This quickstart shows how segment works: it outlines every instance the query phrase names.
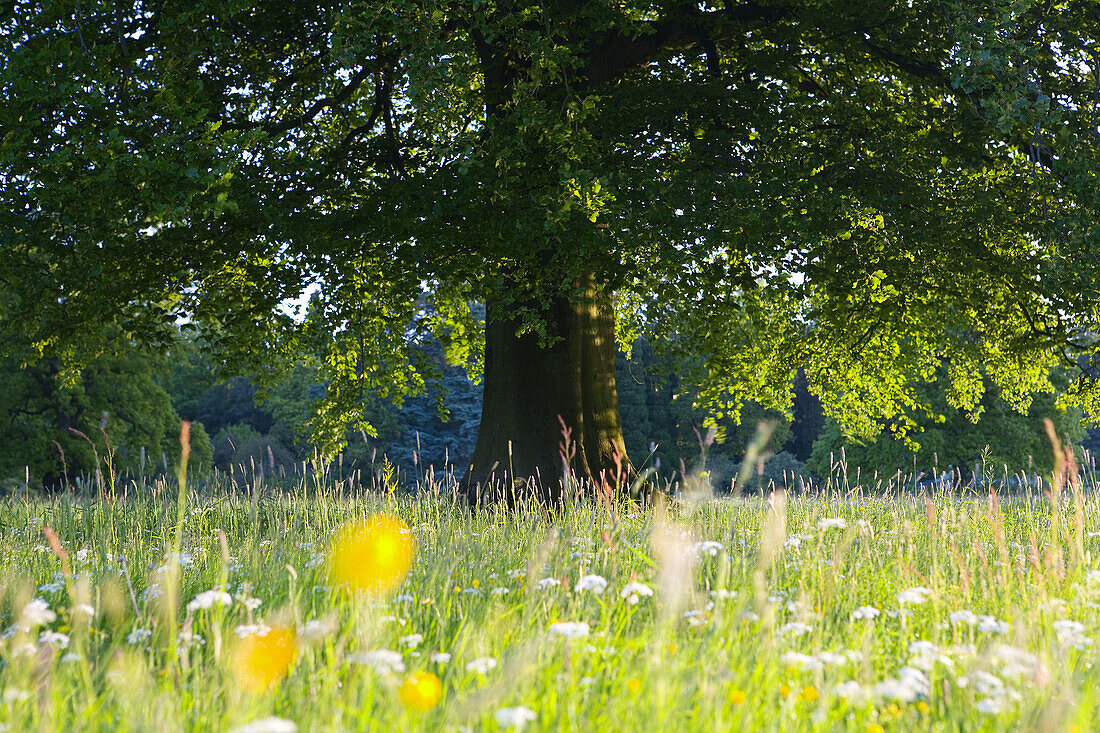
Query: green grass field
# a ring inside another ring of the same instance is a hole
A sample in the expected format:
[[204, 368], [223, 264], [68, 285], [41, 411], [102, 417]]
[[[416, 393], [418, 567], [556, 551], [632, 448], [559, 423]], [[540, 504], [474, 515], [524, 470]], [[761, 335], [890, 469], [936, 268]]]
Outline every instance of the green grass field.
[[[0, 730], [506, 730], [642, 730], [1091, 730], [1100, 716], [1095, 640], [1100, 628], [1100, 502], [1066, 488], [1059, 500], [947, 496], [886, 498], [859, 494], [711, 500], [613, 517], [606, 507], [586, 504], [556, 515], [502, 510], [475, 514], [440, 499], [368, 494], [346, 484], [270, 491], [259, 501], [212, 487], [190, 494], [177, 540], [177, 492], [163, 484], [129, 488], [126, 500], [5, 498], [0, 506]], [[389, 592], [366, 596], [332, 584], [326, 554], [335, 533], [349, 521], [379, 514], [397, 515], [411, 528], [416, 550], [407, 578]], [[283, 652], [251, 657], [261, 683], [242, 675], [241, 656], [257, 638], [279, 638]], [[435, 705], [434, 678], [442, 685]]]

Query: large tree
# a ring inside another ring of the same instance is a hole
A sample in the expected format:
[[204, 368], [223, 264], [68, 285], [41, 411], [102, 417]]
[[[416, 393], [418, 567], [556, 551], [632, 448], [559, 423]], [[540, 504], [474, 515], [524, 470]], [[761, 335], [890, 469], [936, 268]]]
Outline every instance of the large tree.
[[[19, 297], [2, 313], [40, 347], [68, 355], [87, 352], [106, 316], [155, 341], [183, 315], [202, 328], [228, 370], [276, 370], [296, 353], [318, 354], [328, 389], [313, 424], [320, 440], [338, 444], [368, 392], [399, 397], [438, 377], [438, 366], [417, 356], [417, 336], [429, 330], [444, 340], [448, 357], [484, 375], [483, 421], [465, 482], [472, 495], [490, 485], [560, 490], [562, 422], [571, 430], [571, 472], [595, 480], [626, 462], [614, 378], [616, 345], [645, 330], [658, 347], [702, 356], [703, 401], [721, 420], [747, 400], [787, 408], [792, 376], [800, 365], [825, 408], [850, 433], [873, 436], [887, 420], [901, 433], [917, 398], [911, 386], [947, 364], [952, 405], [974, 407], [988, 378], [1020, 408], [1097, 322], [1097, 53], [1100, 25], [1093, 0], [760, 0], [756, 2], [405, 0], [9, 0], [0, 7], [0, 279]], [[317, 286], [305, 319], [294, 319], [284, 304]], [[486, 304], [484, 325], [472, 315], [471, 303]]]

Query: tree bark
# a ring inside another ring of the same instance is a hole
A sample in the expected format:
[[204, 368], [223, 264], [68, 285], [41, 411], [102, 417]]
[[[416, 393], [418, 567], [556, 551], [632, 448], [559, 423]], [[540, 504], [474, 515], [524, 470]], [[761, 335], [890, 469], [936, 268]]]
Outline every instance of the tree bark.
[[573, 493], [592, 494], [603, 486], [621, 492], [634, 477], [623, 440], [615, 378], [614, 314], [609, 290], [600, 286], [591, 272], [577, 278], [578, 300], [559, 295], [542, 311], [552, 343], [544, 348], [534, 332], [517, 336], [520, 321], [495, 315], [493, 307], [487, 308], [483, 410], [474, 454], [461, 485], [464, 495], [473, 505], [501, 500], [516, 503], [534, 499], [555, 504]]

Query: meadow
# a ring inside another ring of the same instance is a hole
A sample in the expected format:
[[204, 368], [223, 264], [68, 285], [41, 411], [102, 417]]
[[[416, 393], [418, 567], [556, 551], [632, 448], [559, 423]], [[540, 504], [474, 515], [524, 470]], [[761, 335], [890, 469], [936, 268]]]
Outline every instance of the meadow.
[[427, 485], [415, 496], [316, 477], [283, 486], [242, 490], [215, 476], [179, 493], [173, 481], [134, 482], [109, 496], [8, 497], [0, 503], [0, 730], [256, 731], [331, 730], [704, 730], [1091, 730], [1100, 716], [1100, 676], [1094, 668], [1100, 624], [1100, 504], [1092, 481], [1002, 497], [958, 490], [924, 494], [888, 487], [875, 493], [834, 482], [817, 490], [733, 498], [697, 496], [640, 510], [624, 505], [583, 503], [552, 513], [537, 508], [470, 511]]

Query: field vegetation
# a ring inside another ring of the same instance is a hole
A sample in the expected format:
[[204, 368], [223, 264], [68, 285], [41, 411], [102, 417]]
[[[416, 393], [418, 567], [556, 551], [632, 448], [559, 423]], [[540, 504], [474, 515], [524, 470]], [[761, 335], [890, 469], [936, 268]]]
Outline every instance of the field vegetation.
[[552, 512], [534, 507], [474, 511], [453, 502], [447, 483], [421, 484], [415, 492], [392, 491], [372, 477], [343, 479], [312, 472], [296, 481], [249, 480], [235, 487], [224, 474], [193, 477], [185, 493], [166, 480], [124, 482], [100, 496], [10, 496], [0, 504], [0, 725], [15, 730], [667, 730], [1088, 730], [1100, 712], [1094, 641], [1100, 629], [1100, 511], [1093, 473], [1063, 464], [1051, 483], [1013, 496], [957, 491], [923, 494], [897, 483], [867, 493], [837, 467], [831, 479], [806, 491], [717, 498], [697, 491], [643, 510], [614, 503], [579, 503]]

